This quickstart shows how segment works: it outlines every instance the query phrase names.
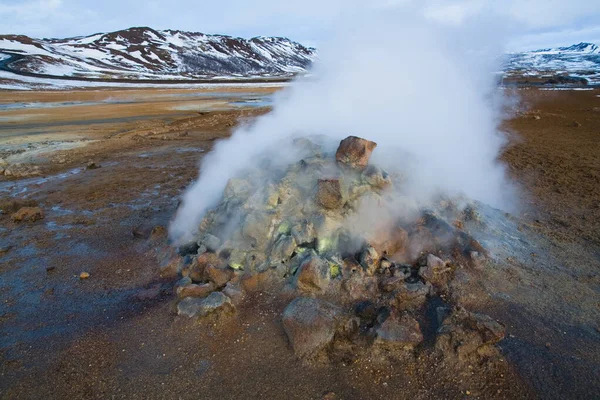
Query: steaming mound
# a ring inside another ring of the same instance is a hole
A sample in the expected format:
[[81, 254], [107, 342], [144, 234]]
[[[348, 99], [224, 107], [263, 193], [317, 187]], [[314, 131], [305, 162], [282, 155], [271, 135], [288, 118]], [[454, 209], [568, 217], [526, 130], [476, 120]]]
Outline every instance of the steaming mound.
[[[493, 344], [504, 336], [503, 327], [491, 319], [456, 306], [456, 300], [464, 288], [464, 270], [479, 268], [487, 253], [477, 241], [461, 229], [465, 224], [478, 224], [478, 215], [472, 205], [460, 208], [453, 202], [446, 200], [436, 203], [438, 210], [421, 210], [402, 191], [402, 176], [389, 174], [368, 162], [376, 143], [356, 137], [348, 137], [341, 142], [335, 154], [324, 138], [294, 139], [293, 148], [303, 157], [293, 165], [280, 165], [270, 160], [260, 161], [261, 167], [244, 177], [230, 180], [218, 205], [206, 214], [199, 227], [196, 242], [179, 249], [188, 259], [178, 267], [182, 278], [177, 291], [181, 299], [177, 312], [190, 316], [229, 313], [242, 301], [245, 293], [268, 287], [278, 289], [286, 295], [297, 296], [284, 311], [283, 324], [295, 352], [299, 357], [313, 358], [331, 349], [334, 339], [364, 348], [404, 350], [413, 348], [428, 339], [436, 339], [436, 349], [453, 358], [462, 361], [495, 354]], [[426, 338], [420, 327], [424, 323], [437, 337]], [[439, 305], [433, 319], [424, 314]]]

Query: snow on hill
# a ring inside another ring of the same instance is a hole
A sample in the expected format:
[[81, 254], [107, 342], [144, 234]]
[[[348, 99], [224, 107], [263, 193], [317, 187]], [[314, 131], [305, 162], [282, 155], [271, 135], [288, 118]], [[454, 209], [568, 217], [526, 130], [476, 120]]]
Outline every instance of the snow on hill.
[[600, 48], [597, 44], [583, 42], [572, 46], [544, 49], [518, 53], [512, 53], [508, 55], [505, 67], [506, 74], [541, 75], [548, 74], [584, 78], [591, 84], [600, 84]]
[[268, 37], [258, 37], [246, 39], [227, 36], [169, 30], [161, 31], [143, 27], [128, 29], [110, 33], [64, 39], [35, 39], [20, 35], [0, 35], [0, 66], [4, 55], [12, 55], [8, 65], [4, 59], [4, 68], [19, 73], [57, 76], [114, 79], [193, 79], [217, 77], [242, 77], [287, 76], [306, 71], [316, 56], [316, 50], [284, 38]]

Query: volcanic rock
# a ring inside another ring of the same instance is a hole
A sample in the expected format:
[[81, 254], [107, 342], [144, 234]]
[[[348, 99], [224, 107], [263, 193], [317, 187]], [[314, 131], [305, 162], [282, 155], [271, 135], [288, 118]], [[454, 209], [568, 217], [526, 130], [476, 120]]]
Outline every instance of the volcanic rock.
[[12, 220], [15, 222], [34, 222], [44, 218], [44, 214], [41, 208], [37, 207], [21, 207], [18, 211], [11, 215]]
[[300, 290], [308, 293], [321, 292], [327, 288], [330, 280], [330, 268], [328, 262], [315, 255], [309, 255], [302, 263], [296, 273], [296, 287]]
[[[218, 256], [214, 253], [208, 253], [208, 252], [200, 255], [193, 261], [190, 267], [190, 272], [189, 277], [195, 282], [201, 282], [210, 279], [210, 276], [207, 276], [207, 269], [210, 267], [212, 271], [214, 278], [218, 278], [219, 271], [213, 271], [216, 269], [225, 269], [226, 265], [224, 261]], [[223, 285], [227, 282], [225, 281]]]
[[222, 292], [228, 297], [229, 297], [234, 305], [238, 305], [244, 300], [245, 294], [243, 290], [239, 284], [235, 284], [231, 282], [228, 282]]
[[374, 142], [354, 136], [350, 136], [341, 141], [336, 153], [336, 160], [340, 163], [345, 164], [353, 168], [362, 169], [367, 166], [370, 156], [377, 144]]
[[409, 283], [405, 282], [394, 291], [394, 297], [393, 302], [397, 309], [402, 310], [409, 310], [418, 308], [424, 304], [427, 296], [431, 290], [431, 285], [428, 283], [425, 284], [421, 282]]
[[211, 283], [199, 284], [190, 284], [181, 286], [176, 289], [176, 292], [179, 298], [193, 297], [200, 298], [204, 298], [206, 297], [215, 290], [215, 284]]
[[267, 212], [255, 211], [247, 216], [242, 229], [242, 234], [254, 241], [254, 247], [263, 248], [269, 239], [269, 235], [273, 227], [272, 228], [273, 215]]
[[378, 189], [385, 189], [391, 186], [392, 182], [388, 174], [379, 168], [373, 165], [369, 165], [363, 170], [362, 175], [363, 179], [371, 186]]
[[420, 268], [419, 274], [422, 278], [431, 283], [435, 286], [445, 286], [449, 278], [450, 278], [449, 273], [451, 270], [444, 261], [432, 254], [428, 254], [426, 261], [427, 263], [425, 267]]
[[333, 210], [339, 209], [343, 206], [344, 202], [342, 192], [341, 183], [339, 179], [319, 179], [317, 187], [316, 200], [317, 204], [326, 209]]
[[232, 304], [231, 299], [221, 292], [214, 292], [205, 298], [187, 297], [180, 301], [177, 308], [178, 315], [185, 315], [191, 318], [194, 317], [204, 317], [214, 313], [223, 314], [232, 313], [235, 309], [234, 305]]
[[421, 332], [419, 323], [407, 313], [403, 313], [402, 315], [392, 314], [376, 329], [376, 344], [402, 348], [407, 349], [411, 349], [423, 341], [423, 336]]
[[218, 266], [211, 263], [206, 265], [204, 272], [208, 280], [214, 283], [217, 287], [221, 287], [225, 285], [233, 276], [233, 270], [225, 266]]
[[448, 317], [446, 317], [438, 331], [438, 337], [436, 341], [436, 349], [442, 353], [445, 357], [456, 360], [460, 362], [465, 362], [482, 357], [489, 357], [498, 354], [497, 350], [493, 345], [503, 339], [505, 335], [505, 328], [487, 315], [469, 312], [461, 307], [456, 307]]
[[283, 262], [289, 260], [293, 253], [296, 247], [296, 243], [295, 239], [291, 236], [287, 235], [282, 235], [277, 241], [274, 245], [271, 254], [270, 258], [272, 262]]
[[283, 314], [283, 327], [291, 345], [296, 355], [301, 358], [308, 358], [312, 357], [325, 348], [333, 341], [336, 331], [345, 328], [346, 323], [349, 321], [349, 317], [344, 315], [340, 308], [328, 302], [314, 298], [302, 297], [298, 297], [291, 302], [286, 308]]

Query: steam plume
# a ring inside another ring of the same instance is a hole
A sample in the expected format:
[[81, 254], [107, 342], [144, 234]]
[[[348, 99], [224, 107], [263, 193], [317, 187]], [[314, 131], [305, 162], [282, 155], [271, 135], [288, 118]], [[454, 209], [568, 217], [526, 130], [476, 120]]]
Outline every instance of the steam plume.
[[505, 182], [504, 169], [496, 160], [504, 142], [497, 130], [500, 114], [494, 75], [496, 56], [501, 54], [493, 24], [486, 20], [485, 25], [464, 23], [460, 26], [448, 26], [424, 17], [422, 11], [409, 7], [400, 7], [343, 17], [332, 40], [321, 48], [320, 59], [315, 63], [311, 75], [297, 80], [288, 88], [278, 94], [273, 111], [257, 120], [254, 124], [236, 129], [231, 137], [216, 144], [213, 151], [204, 158], [199, 179], [187, 191], [170, 229], [171, 237], [177, 242], [183, 242], [193, 235], [204, 213], [218, 202], [229, 179], [238, 176], [256, 165], [256, 160], [267, 155], [273, 164], [287, 164], [298, 160], [300, 156], [291, 148], [282, 147], [280, 140], [304, 134], [322, 134], [335, 141], [350, 135], [360, 136], [379, 143], [370, 161], [391, 172], [399, 172], [406, 176], [405, 192], [410, 192], [415, 201], [425, 203], [438, 194], [456, 195], [462, 194], [498, 207], [505, 206], [509, 188]]

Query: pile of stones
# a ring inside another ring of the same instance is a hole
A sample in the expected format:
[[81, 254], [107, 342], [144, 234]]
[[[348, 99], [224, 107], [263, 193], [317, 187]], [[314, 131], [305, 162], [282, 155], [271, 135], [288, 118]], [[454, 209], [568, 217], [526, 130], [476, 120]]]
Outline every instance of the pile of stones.
[[422, 326], [434, 303], [434, 321], [425, 322], [435, 328], [433, 342], [441, 353], [456, 360], [467, 361], [495, 354], [495, 344], [505, 336], [503, 326], [485, 315], [469, 312], [459, 304], [463, 286], [460, 277], [464, 271], [477, 268], [486, 263], [486, 250], [463, 229], [465, 224], [477, 222], [478, 216], [472, 204], [461, 208], [451, 201], [440, 201], [438, 210], [424, 209], [409, 213], [399, 212], [399, 202], [394, 200], [403, 181], [403, 177], [389, 174], [368, 161], [377, 143], [351, 136], [341, 141], [335, 154], [315, 140], [304, 138], [294, 140], [293, 145], [306, 155], [299, 162], [275, 168], [266, 165], [248, 173], [247, 177], [230, 179], [217, 207], [206, 213], [198, 229], [196, 240], [179, 248], [180, 260], [165, 267], [162, 273], [180, 276], [176, 286], [178, 314], [196, 318], [231, 315], [250, 293], [268, 288], [291, 299], [283, 314], [283, 327], [296, 354], [303, 359], [314, 359], [327, 353], [336, 341], [343, 340], [392, 351], [411, 352], [426, 340]]

